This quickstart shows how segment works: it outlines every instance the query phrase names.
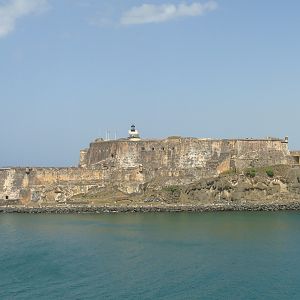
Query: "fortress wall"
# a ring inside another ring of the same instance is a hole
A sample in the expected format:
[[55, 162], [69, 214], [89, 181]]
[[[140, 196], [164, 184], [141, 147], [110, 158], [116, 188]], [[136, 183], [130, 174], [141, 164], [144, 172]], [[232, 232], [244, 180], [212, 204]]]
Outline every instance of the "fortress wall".
[[116, 167], [127, 168], [137, 167], [142, 164], [144, 167], [159, 168], [177, 168], [181, 169], [200, 168], [205, 168], [209, 160], [217, 161], [227, 159], [233, 144], [231, 142], [218, 140], [216, 141], [211, 140], [189, 139], [177, 138], [179, 139], [153, 140], [129, 141], [116, 141], [92, 143], [87, 153], [87, 166], [108, 165], [115, 165]]
[[27, 204], [36, 202], [53, 203], [63, 203], [74, 196], [87, 193], [91, 189], [113, 186], [126, 193], [132, 193], [140, 191], [141, 185], [145, 183], [145, 176], [140, 167], [128, 169], [116, 169], [112, 168], [108, 169], [72, 168], [12, 168], [5, 170], [0, 170], [0, 205], [15, 204]]
[[36, 168], [31, 171], [28, 176], [30, 181], [30, 185], [49, 185], [47, 184], [79, 183], [87, 181], [99, 181], [103, 179], [103, 172], [100, 170], [96, 170], [80, 168]]
[[18, 200], [22, 203], [25, 204], [31, 201], [39, 201], [43, 196], [45, 200], [53, 201], [63, 193], [66, 191], [69, 196], [89, 191], [88, 188], [94, 185], [101, 185], [104, 181], [104, 175], [101, 170], [97, 170], [77, 168], [12, 168], [5, 170], [0, 170], [0, 201], [10, 203]]
[[113, 188], [129, 194], [142, 191], [146, 184], [150, 184], [155, 188], [159, 188], [165, 185], [177, 185], [191, 183], [205, 177], [212, 177], [231, 169], [244, 169], [252, 166], [256, 167], [283, 164], [289, 164], [291, 159], [287, 143], [281, 140], [216, 140], [189, 138], [170, 138], [163, 140], [143, 140], [137, 141], [123, 140], [91, 143], [90, 148], [81, 152], [80, 168], [20, 168], [0, 169], [0, 200], [1, 204], [18, 202], [23, 204], [34, 203], [64, 203], [76, 195], [84, 194], [93, 189]]
[[14, 169], [3, 169], [1, 170], [0, 171], [0, 200], [4, 199], [7, 200], [14, 200], [19, 199], [20, 195], [20, 188], [18, 187], [22, 187], [23, 183], [23, 176], [20, 174]]
[[288, 143], [281, 140], [237, 140], [235, 143], [235, 155], [234, 159], [235, 161], [235, 165], [237, 169], [244, 169], [251, 166], [256, 167], [268, 166], [284, 164], [290, 164], [290, 153], [288, 149]]
[[242, 169], [252, 166], [263, 166], [281, 164], [288, 164], [289, 158], [288, 144], [281, 140], [214, 140], [190, 138], [173, 138], [162, 140], [149, 140], [133, 141], [125, 140], [101, 142], [92, 143], [86, 154], [86, 166], [91, 167], [110, 167], [126, 169], [142, 166], [146, 170], [159, 172], [164, 169], [171, 171], [176, 170], [182, 173], [187, 174], [196, 172], [199, 176], [211, 176], [227, 170], [230, 166], [238, 169]]

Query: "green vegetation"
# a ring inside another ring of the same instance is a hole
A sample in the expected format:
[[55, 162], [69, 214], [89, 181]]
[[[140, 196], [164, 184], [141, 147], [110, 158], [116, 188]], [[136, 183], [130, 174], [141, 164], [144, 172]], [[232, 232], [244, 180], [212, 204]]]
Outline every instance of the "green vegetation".
[[178, 186], [172, 185], [174, 186], [170, 186], [164, 187], [164, 190], [173, 194], [177, 192], [180, 192], [180, 190], [179, 186]]
[[248, 177], [254, 178], [256, 175], [256, 171], [257, 173], [256, 169], [252, 168], [249, 168], [251, 169], [247, 169], [245, 172], [245, 175]]
[[273, 168], [269, 167], [266, 169], [266, 173], [269, 177], [273, 177], [274, 176], [274, 172]]

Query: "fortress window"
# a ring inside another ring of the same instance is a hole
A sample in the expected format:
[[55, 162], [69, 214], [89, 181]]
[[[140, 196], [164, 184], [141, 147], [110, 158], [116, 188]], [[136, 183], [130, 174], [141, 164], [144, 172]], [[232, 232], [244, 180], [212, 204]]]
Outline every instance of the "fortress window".
[[163, 151], [166, 149], [163, 147], [160, 149]]
[[5, 196], [5, 199], [8, 200], [9, 198], [9, 196]]
[[111, 154], [111, 158], [114, 158], [116, 156], [113, 154]]
[[152, 147], [152, 151], [156, 150], [154, 149], [156, 148]]

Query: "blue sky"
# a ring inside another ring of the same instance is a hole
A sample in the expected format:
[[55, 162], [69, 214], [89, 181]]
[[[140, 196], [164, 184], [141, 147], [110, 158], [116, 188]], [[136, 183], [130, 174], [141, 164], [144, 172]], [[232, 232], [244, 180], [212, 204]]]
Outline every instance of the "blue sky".
[[157, 138], [175, 135], [220, 138], [244, 137], [289, 136], [291, 149], [300, 148], [300, 135], [298, 127], [300, 108], [300, 2], [295, 0], [285, 1], [232, 0], [207, 1], [187, 1], [167, 0], [161, 1], [123, 0], [0, 0], [0, 72], [1, 136], [0, 165], [68, 166], [78, 164], [79, 149], [87, 147], [90, 141], [99, 136], [105, 136], [106, 129], [117, 130], [119, 136], [126, 136], [131, 122], [136, 124], [143, 137]]

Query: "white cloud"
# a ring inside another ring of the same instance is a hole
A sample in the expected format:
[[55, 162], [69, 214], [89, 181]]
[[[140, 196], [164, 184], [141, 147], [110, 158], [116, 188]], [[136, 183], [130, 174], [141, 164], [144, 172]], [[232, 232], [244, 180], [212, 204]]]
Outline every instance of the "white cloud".
[[20, 18], [33, 13], [38, 13], [48, 8], [48, 4], [47, 0], [9, 0], [4, 4], [0, 4], [0, 38], [6, 36], [14, 30], [16, 23], [16, 21]]
[[217, 2], [213, 1], [209, 1], [202, 4], [197, 2], [189, 4], [183, 3], [177, 5], [173, 4], [166, 4], [158, 5], [148, 4], [144, 4], [140, 6], [136, 6], [125, 12], [120, 19], [120, 23], [123, 25], [128, 25], [150, 23], [154, 23], [165, 22], [179, 17], [198, 16], [202, 15], [206, 12], [215, 10], [218, 6]]

